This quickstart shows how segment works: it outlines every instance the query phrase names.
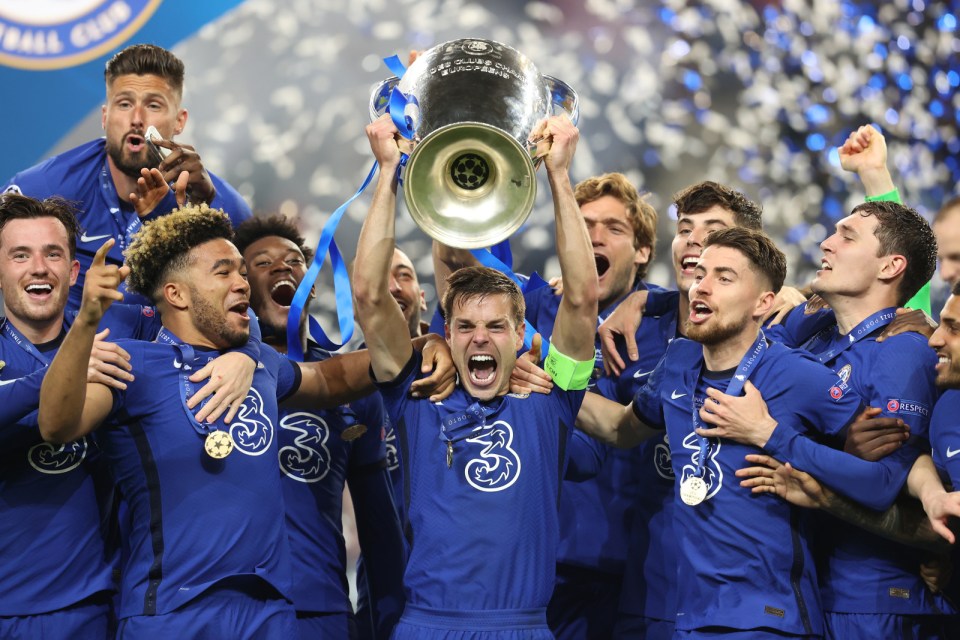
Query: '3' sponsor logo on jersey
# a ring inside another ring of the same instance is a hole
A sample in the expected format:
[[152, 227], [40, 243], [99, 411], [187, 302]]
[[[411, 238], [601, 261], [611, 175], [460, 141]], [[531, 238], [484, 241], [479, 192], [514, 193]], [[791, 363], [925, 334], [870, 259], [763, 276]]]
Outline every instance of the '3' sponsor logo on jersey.
[[85, 437], [78, 440], [61, 445], [56, 445], [49, 443], [41, 443], [30, 448], [27, 454], [30, 465], [36, 470], [45, 474], [60, 474], [68, 472], [78, 467], [85, 458], [88, 450], [88, 443]]
[[238, 450], [248, 455], [256, 456], [261, 455], [269, 449], [272, 443], [274, 435], [274, 427], [271, 420], [265, 415], [263, 398], [255, 388], [251, 388], [235, 419], [230, 425], [230, 434]]
[[504, 421], [498, 420], [492, 426], [474, 428], [474, 435], [465, 441], [470, 444], [483, 446], [478, 457], [467, 461], [464, 472], [467, 482], [476, 489], [486, 492], [497, 492], [508, 488], [515, 483], [521, 473], [521, 461], [516, 451], [512, 448], [514, 433], [511, 426]]
[[331, 457], [327, 445], [330, 429], [326, 421], [314, 414], [306, 412], [295, 412], [280, 419], [280, 428], [295, 434], [293, 443], [279, 448], [279, 461], [282, 472], [293, 480], [309, 483], [321, 480], [329, 473]]

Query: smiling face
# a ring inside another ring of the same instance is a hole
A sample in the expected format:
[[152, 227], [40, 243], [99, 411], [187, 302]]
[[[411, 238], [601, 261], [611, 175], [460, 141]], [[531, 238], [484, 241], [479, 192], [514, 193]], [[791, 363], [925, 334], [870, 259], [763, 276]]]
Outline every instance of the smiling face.
[[630, 292], [633, 286], [639, 267], [649, 261], [650, 247], [636, 247], [634, 231], [629, 219], [627, 209], [621, 201], [612, 195], [606, 195], [595, 200], [582, 204], [579, 209], [584, 218], [592, 244], [599, 280], [599, 307], [601, 311]]
[[40, 218], [14, 219], [7, 222], [0, 233], [0, 284], [7, 316], [13, 325], [32, 342], [42, 342], [56, 337], [60, 330], [70, 286], [75, 283], [79, 272], [79, 262], [70, 257], [68, 234], [63, 224], [53, 216]]
[[876, 217], [853, 214], [841, 220], [837, 223], [835, 232], [821, 243], [821, 248], [824, 254], [821, 260], [821, 267], [811, 284], [813, 291], [821, 295], [829, 303], [832, 295], [860, 296], [876, 282], [885, 258], [879, 257], [880, 243], [874, 232], [879, 222]]
[[389, 291], [400, 306], [409, 330], [411, 337], [419, 336], [420, 331], [421, 314], [427, 311], [424, 293], [420, 287], [417, 275], [412, 263], [407, 255], [399, 249], [395, 249], [390, 269]]
[[249, 317], [248, 313], [250, 289], [246, 276], [246, 269], [241, 255], [234, 245], [225, 239], [215, 239], [196, 246], [189, 253], [184, 283], [189, 293], [189, 311], [194, 328], [217, 349], [234, 348], [244, 345], [249, 337]]
[[956, 295], [950, 295], [940, 315], [940, 324], [929, 340], [929, 346], [935, 350], [938, 357], [936, 385], [942, 388], [960, 388], [960, 298]]
[[724, 246], [710, 246], [704, 250], [694, 272], [694, 284], [689, 290], [690, 301], [686, 329], [687, 336], [705, 345], [714, 345], [739, 335], [746, 331], [755, 332], [754, 323], [768, 311], [774, 296], [766, 280], [755, 271], [746, 255], [736, 249]]
[[117, 76], [107, 87], [107, 102], [102, 108], [102, 126], [106, 134], [106, 146], [109, 159], [115, 169], [132, 178], [139, 178], [141, 168], [155, 168], [158, 162], [149, 155], [144, 136], [148, 127], [154, 125], [165, 140], [169, 140], [182, 131], [187, 119], [187, 111], [180, 108], [180, 96], [165, 79], [155, 75], [129, 75]]
[[[247, 265], [250, 290], [250, 302], [256, 313], [260, 324], [270, 329], [276, 335], [285, 337], [288, 314], [294, 295], [307, 270], [305, 259], [299, 247], [289, 239], [278, 236], [265, 236], [251, 243], [244, 252], [244, 259]], [[302, 314], [301, 324], [307, 320], [307, 314]]]
[[672, 243], [672, 254], [677, 286], [682, 293], [688, 292], [694, 283], [695, 269], [703, 249], [703, 245], [707, 235], [712, 231], [736, 226], [734, 213], [715, 205], [705, 211], [697, 213], [682, 213], [678, 215], [676, 234]]
[[501, 293], [489, 295], [454, 299], [452, 306], [452, 316], [446, 325], [448, 342], [450, 346], [454, 363], [458, 371], [461, 383], [469, 394], [480, 400], [489, 400], [509, 391], [509, 379], [516, 360], [516, 352], [523, 343], [523, 326], [517, 326], [514, 320], [509, 298]]

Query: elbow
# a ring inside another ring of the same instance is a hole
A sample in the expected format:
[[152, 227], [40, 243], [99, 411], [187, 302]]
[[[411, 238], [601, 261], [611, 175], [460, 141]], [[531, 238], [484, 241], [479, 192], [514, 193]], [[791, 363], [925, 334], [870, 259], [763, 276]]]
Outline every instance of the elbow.
[[38, 415], [39, 428], [40, 434], [44, 441], [52, 444], [61, 445], [71, 442], [74, 438], [70, 437], [68, 425], [60, 424], [50, 419], [44, 414], [42, 407]]
[[[358, 312], [367, 311], [378, 308], [382, 303], [384, 299], [384, 292], [380, 291], [374, 282], [368, 278], [356, 274], [354, 281], [354, 299]], [[364, 313], [358, 313], [358, 318], [362, 318]]]
[[570, 283], [574, 286], [565, 287], [563, 297], [569, 306], [579, 312], [588, 312], [593, 316], [597, 315], [598, 302], [599, 298], [599, 283], [597, 278], [592, 278], [589, 282], [581, 284]]

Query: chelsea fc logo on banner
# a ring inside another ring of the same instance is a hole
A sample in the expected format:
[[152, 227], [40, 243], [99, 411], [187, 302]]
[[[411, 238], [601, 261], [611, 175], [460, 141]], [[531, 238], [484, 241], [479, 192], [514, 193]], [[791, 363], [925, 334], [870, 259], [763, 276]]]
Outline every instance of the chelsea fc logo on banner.
[[155, 11], [161, 0], [0, 0], [0, 64], [23, 69], [59, 69], [78, 65], [98, 57], [122, 44], [134, 34]]

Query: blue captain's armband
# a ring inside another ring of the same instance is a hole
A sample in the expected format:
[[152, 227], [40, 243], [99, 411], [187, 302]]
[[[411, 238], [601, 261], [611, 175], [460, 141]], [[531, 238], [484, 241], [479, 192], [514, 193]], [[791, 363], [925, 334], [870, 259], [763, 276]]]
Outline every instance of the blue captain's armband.
[[544, 363], [544, 369], [551, 377], [554, 383], [562, 389], [568, 391], [586, 389], [594, 369], [595, 361], [577, 361], [559, 352], [554, 345], [550, 350]]

